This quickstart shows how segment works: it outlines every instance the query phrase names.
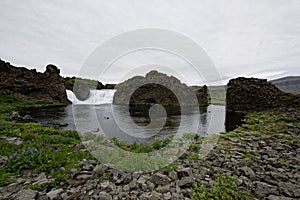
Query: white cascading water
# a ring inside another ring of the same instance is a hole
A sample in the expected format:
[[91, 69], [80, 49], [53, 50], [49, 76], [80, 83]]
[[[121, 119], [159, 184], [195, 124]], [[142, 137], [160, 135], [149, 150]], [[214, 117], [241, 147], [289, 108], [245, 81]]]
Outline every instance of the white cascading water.
[[83, 101], [78, 100], [73, 91], [69, 90], [66, 91], [68, 99], [74, 104], [79, 105], [93, 105], [108, 104], [112, 103], [113, 99], [113, 96], [116, 90], [110, 89], [104, 89], [100, 90], [91, 90], [90, 92], [90, 96], [87, 100]]

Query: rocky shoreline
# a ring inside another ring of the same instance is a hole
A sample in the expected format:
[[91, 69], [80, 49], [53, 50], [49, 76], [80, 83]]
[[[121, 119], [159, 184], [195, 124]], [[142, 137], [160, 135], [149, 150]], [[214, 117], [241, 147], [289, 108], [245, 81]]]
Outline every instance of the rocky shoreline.
[[[56, 186], [51, 185], [53, 179], [47, 173], [36, 174], [28, 172], [26, 179], [20, 176], [15, 177], [16, 182], [0, 189], [0, 199], [104, 199], [152, 199], [190, 199], [193, 192], [193, 186], [195, 182], [201, 182], [208, 188], [212, 187], [213, 182], [216, 178], [217, 173], [226, 176], [235, 177], [238, 190], [247, 192], [255, 199], [268, 199], [272, 200], [283, 199], [300, 199], [300, 175], [299, 171], [300, 161], [300, 135], [300, 114], [298, 109], [290, 109], [286, 111], [265, 111], [248, 115], [247, 123], [231, 132], [221, 134], [217, 146], [203, 159], [197, 159], [197, 149], [190, 148], [184, 155], [168, 168], [151, 173], [136, 172], [130, 173], [117, 170], [106, 164], [99, 164], [93, 160], [82, 160], [79, 164], [79, 168], [71, 170], [69, 175], [71, 178], [69, 182], [62, 181]], [[85, 146], [77, 145], [82, 151], [86, 151]], [[61, 168], [62, 173], [65, 168]]]

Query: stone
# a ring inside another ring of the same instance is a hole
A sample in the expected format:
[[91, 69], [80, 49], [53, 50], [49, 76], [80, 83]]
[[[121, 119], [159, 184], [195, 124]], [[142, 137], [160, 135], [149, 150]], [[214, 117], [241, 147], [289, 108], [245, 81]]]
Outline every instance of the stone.
[[184, 188], [193, 186], [193, 185], [195, 181], [194, 177], [184, 177], [178, 181], [180, 182], [178, 183], [179, 187]]
[[171, 179], [167, 176], [161, 173], [156, 173], [154, 174], [153, 174], [150, 180], [152, 182], [156, 185], [166, 185], [170, 183], [171, 181]]
[[155, 191], [154, 191], [150, 193], [152, 194], [151, 195], [150, 200], [160, 200], [162, 195], [162, 194], [159, 193]]
[[193, 176], [192, 169], [190, 168], [184, 168], [182, 169], [178, 169], [177, 172], [178, 178], [180, 179], [184, 177]]
[[151, 196], [151, 194], [149, 193], [142, 193], [140, 196], [140, 200], [150, 200]]
[[0, 165], [1, 165], [7, 162], [8, 161], [8, 157], [6, 156], [0, 156]]
[[245, 175], [251, 179], [254, 179], [256, 175], [255, 174], [255, 173], [250, 167], [246, 166], [242, 167], [240, 169], [244, 174]]
[[135, 179], [131, 181], [128, 185], [130, 188], [131, 189], [133, 189], [137, 188], [137, 180]]
[[21, 120], [22, 118], [22, 116], [18, 113], [20, 112], [14, 111], [10, 114], [10, 115], [13, 120]]
[[290, 197], [300, 197], [300, 187], [294, 184], [287, 182], [279, 182], [278, 185], [279, 188], [282, 192]]
[[168, 175], [171, 179], [175, 181], [178, 180], [178, 176], [176, 172], [174, 170], [168, 173], [170, 174]]
[[44, 173], [42, 173], [37, 179], [36, 177], [36, 181], [31, 184], [35, 185], [39, 185], [42, 189], [46, 189], [48, 186], [50, 182], [54, 181], [54, 179], [48, 179]]
[[260, 197], [265, 197], [270, 195], [272, 194], [277, 195], [280, 193], [277, 190], [277, 188], [273, 186], [263, 182], [257, 181], [255, 182], [256, 186], [254, 191], [256, 195], [258, 195]]
[[28, 122], [32, 122], [33, 120], [33, 118], [29, 115], [25, 115], [22, 119], [24, 120], [22, 121]]
[[101, 187], [101, 188], [105, 190], [110, 184], [110, 182], [109, 181], [105, 181], [100, 183]]
[[58, 124], [60, 127], [64, 127], [68, 126], [68, 123], [62, 122]]
[[123, 188], [123, 189], [124, 192], [128, 192], [130, 190], [130, 186], [129, 185], [125, 185]]
[[90, 174], [81, 174], [77, 176], [76, 175], [76, 180], [87, 180], [92, 178], [94, 176]]
[[140, 184], [145, 184], [146, 180], [142, 175], [137, 181], [137, 184], [142, 185]]
[[170, 200], [172, 196], [170, 192], [163, 194], [165, 200]]
[[56, 190], [51, 190], [51, 191], [47, 193], [47, 195], [50, 200], [54, 200], [58, 198], [59, 197], [62, 192], [63, 194], [63, 189], [54, 189]]
[[14, 144], [18, 146], [22, 145], [23, 143], [23, 142], [20, 138], [16, 137], [12, 137], [10, 138], [6, 138], [6, 141], [9, 143]]
[[93, 171], [93, 165], [84, 165], [82, 168], [83, 171]]
[[161, 185], [156, 188], [156, 191], [160, 193], [166, 193], [170, 191], [170, 186], [171, 188], [170, 184], [162, 186]]
[[292, 198], [281, 196], [270, 195], [265, 199], [270, 200], [292, 200]]
[[30, 200], [34, 200], [37, 195], [37, 191], [30, 189], [23, 189], [25, 190], [20, 190], [14, 197], [15, 200], [25, 200], [23, 199]]
[[137, 172], [133, 172], [132, 175], [132, 179], [137, 179], [144, 173], [141, 171], [135, 171]]
[[112, 200], [112, 196], [109, 194], [105, 192], [100, 192], [99, 195], [100, 200]]

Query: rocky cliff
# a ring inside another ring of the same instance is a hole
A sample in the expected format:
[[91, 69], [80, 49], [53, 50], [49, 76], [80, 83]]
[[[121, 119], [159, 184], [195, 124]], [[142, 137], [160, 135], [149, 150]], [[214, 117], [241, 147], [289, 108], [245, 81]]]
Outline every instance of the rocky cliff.
[[55, 66], [50, 64], [46, 66], [46, 71], [43, 73], [38, 72], [34, 69], [30, 70], [23, 67], [16, 67], [7, 62], [0, 60], [0, 94], [10, 94], [23, 99], [28, 100], [35, 102], [59, 103], [66, 104], [68, 103], [66, 92], [66, 88], [64, 83], [64, 79], [60, 75], [60, 70]]
[[246, 113], [252, 111], [259, 111], [276, 108], [285, 107], [293, 107], [295, 108], [300, 106], [300, 96], [290, 94], [282, 92], [276, 87], [270, 83], [265, 79], [250, 78], [246, 78], [240, 77], [241, 78], [231, 79], [227, 85], [226, 102], [226, 107], [227, 111], [236, 112], [242, 112]]
[[[180, 82], [177, 78], [155, 71], [150, 71], [152, 72], [147, 73], [145, 77], [141, 76], [136, 76], [122, 83], [118, 84], [115, 88], [117, 90], [114, 96], [113, 101], [114, 104], [147, 104], [156, 103], [166, 105], [201, 105], [206, 106], [208, 105], [207, 88], [197, 90], [196, 94], [193, 89]], [[196, 101], [200, 99], [200, 102]]]

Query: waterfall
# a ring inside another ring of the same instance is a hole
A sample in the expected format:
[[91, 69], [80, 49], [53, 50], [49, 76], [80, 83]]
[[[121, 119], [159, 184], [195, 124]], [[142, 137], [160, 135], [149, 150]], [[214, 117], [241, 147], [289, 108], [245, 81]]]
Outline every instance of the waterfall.
[[88, 104], [95, 105], [104, 104], [108, 104], [112, 103], [113, 99], [113, 96], [116, 90], [110, 89], [103, 89], [101, 90], [91, 90], [90, 93], [90, 97], [84, 101], [82, 101], [78, 100], [73, 92], [74, 91], [68, 90], [67, 91], [66, 90], [68, 99], [74, 104], [79, 105], [84, 105]]

